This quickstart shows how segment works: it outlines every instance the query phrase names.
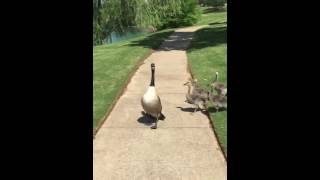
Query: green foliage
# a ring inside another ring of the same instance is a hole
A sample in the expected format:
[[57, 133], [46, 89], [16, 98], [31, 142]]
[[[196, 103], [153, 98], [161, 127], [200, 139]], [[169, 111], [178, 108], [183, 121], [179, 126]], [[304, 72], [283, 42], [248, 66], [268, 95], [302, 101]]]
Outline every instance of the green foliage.
[[109, 37], [113, 31], [118, 34], [123, 34], [133, 27], [143, 28], [154, 27], [161, 29], [172, 27], [188, 26], [196, 23], [200, 16], [200, 10], [198, 6], [198, 0], [93, 0], [93, 41], [94, 45], [101, 44], [103, 40]]
[[139, 27], [145, 28], [149, 26], [158, 26], [162, 23], [162, 19], [168, 16], [173, 16], [181, 11], [181, 0], [103, 0], [93, 0], [94, 6], [93, 11], [93, 32], [94, 44], [101, 44], [102, 40], [108, 37], [113, 32], [120, 34], [124, 33], [134, 26]]
[[207, 6], [211, 6], [215, 8], [220, 8], [224, 7], [225, 3], [227, 3], [227, 1], [225, 0], [202, 0], [199, 2], [203, 5]]
[[210, 7], [202, 7], [201, 10], [202, 10], [202, 14], [201, 18], [197, 23], [197, 25], [208, 25], [221, 24], [226, 24], [227, 22], [227, 11], [216, 11]]
[[210, 4], [214, 7], [223, 7], [225, 5], [226, 1], [227, 0], [212, 0], [212, 4]]
[[172, 28], [185, 26], [189, 26], [195, 24], [199, 19], [201, 15], [201, 13], [197, 0], [182, 0], [181, 7], [181, 11], [178, 13], [172, 16], [166, 16], [168, 17], [163, 20], [162, 19], [162, 24], [157, 28], [161, 29], [168, 28], [168, 27]]

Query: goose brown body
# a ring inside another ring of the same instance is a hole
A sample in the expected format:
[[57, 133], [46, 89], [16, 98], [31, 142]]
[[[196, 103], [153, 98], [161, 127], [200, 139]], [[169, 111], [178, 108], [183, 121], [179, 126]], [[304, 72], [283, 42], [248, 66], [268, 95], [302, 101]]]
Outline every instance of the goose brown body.
[[221, 108], [227, 108], [227, 96], [217, 95], [210, 95], [210, 97], [209, 98], [213, 105], [217, 110]]
[[189, 81], [183, 85], [189, 86], [188, 87], [188, 91], [186, 95], [186, 102], [187, 102], [196, 106], [194, 113], [197, 109], [204, 109], [209, 97], [209, 92], [205, 91], [207, 90], [202, 89], [197, 85], [196, 80], [193, 80], [189, 79]]

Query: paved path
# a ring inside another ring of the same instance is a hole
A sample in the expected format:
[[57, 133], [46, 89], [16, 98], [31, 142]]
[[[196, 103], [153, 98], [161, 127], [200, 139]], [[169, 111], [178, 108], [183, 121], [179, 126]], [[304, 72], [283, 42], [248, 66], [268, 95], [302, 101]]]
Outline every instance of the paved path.
[[[191, 40], [193, 32], [198, 28], [195, 27], [189, 28], [179, 29], [166, 40], [159, 49], [148, 57], [136, 72], [128, 85], [126, 90], [117, 103], [107, 119], [95, 137], [93, 148], [93, 174], [94, 180], [188, 180], [226, 180], [227, 169], [227, 165], [213, 132], [212, 132], [208, 118], [200, 112], [196, 112], [193, 116], [189, 112], [192, 106], [184, 102], [187, 89], [183, 84], [191, 76], [187, 71], [187, 58], [185, 50]], [[150, 129], [151, 126], [141, 114], [142, 108], [140, 102], [142, 96], [148, 87], [150, 79], [150, 65], [153, 61], [156, 65], [155, 76], [155, 85], [162, 102], [163, 109], [166, 119], [158, 122], [158, 129], [154, 130]]]

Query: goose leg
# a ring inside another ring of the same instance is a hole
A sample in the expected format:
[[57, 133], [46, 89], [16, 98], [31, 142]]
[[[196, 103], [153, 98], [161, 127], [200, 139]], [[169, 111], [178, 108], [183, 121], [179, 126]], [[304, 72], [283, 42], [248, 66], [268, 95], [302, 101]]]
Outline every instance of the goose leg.
[[204, 109], [204, 111], [207, 111], [208, 107], [207, 108], [207, 103], [206, 101], [203, 105]]
[[190, 113], [192, 114], [190, 115], [192, 115], [200, 108], [199, 105], [195, 105], [194, 111]]
[[153, 129], [157, 129], [157, 124], [159, 117], [158, 115], [155, 122], [155, 124], [150, 128]]
[[214, 113], [218, 113], [219, 111], [219, 106], [216, 106], [216, 112]]
[[199, 108], [199, 106], [196, 106], [196, 107], [193, 113], [195, 113]]

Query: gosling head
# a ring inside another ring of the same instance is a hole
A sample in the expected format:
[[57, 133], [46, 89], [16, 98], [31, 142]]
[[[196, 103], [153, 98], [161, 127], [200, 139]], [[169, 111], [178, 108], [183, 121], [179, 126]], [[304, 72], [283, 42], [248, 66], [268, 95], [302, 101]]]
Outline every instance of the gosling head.
[[187, 82], [182, 85], [187, 86], [192, 86], [196, 84], [197, 83], [197, 79], [194, 79], [194, 80], [190, 78], [189, 78]]
[[186, 86], [191, 86], [191, 82], [189, 81], [188, 81], [182, 85]]
[[218, 76], [219, 74], [216, 70], [215, 75], [213, 82], [219, 81], [218, 80]]

